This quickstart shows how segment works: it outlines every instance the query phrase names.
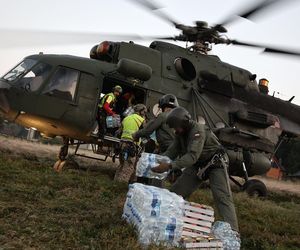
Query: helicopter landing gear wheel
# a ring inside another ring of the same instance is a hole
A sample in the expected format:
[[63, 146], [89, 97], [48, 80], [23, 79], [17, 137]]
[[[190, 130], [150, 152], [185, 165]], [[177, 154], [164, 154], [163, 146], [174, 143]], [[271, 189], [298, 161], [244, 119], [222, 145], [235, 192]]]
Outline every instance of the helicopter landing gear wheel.
[[60, 160], [56, 161], [56, 162], [53, 167], [53, 169], [57, 172], [61, 172], [66, 163], [66, 161], [63, 161]]
[[59, 160], [55, 163], [53, 167], [54, 171], [59, 172], [61, 172], [66, 163], [66, 158], [68, 154], [69, 140], [69, 138], [65, 137], [63, 137], [63, 141], [64, 145], [60, 148], [59, 157], [58, 155]]
[[252, 179], [247, 181], [246, 181], [242, 187], [242, 190], [246, 192], [249, 196], [254, 197], [266, 197], [267, 195], [267, 189], [265, 185], [262, 181], [256, 179]]

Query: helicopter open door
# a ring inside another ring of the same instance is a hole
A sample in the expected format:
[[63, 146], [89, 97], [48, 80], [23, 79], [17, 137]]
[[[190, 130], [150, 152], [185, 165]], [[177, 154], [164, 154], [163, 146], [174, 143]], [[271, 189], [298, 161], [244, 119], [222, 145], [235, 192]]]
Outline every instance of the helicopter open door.
[[116, 85], [120, 85], [121, 86], [123, 90], [122, 94], [118, 99], [116, 103], [115, 108], [116, 113], [122, 115], [128, 106], [128, 102], [129, 103], [134, 105], [140, 103], [146, 104], [146, 91], [140, 87], [136, 86], [133, 86], [133, 85], [118, 79], [109, 78], [105, 78], [104, 81], [103, 88], [101, 94], [103, 96], [106, 94], [111, 92], [113, 87]]

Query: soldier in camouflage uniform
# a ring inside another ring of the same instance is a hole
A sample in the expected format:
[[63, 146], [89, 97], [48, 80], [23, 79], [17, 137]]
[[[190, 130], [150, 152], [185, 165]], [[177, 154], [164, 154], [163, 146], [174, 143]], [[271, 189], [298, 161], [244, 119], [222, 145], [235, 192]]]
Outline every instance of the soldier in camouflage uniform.
[[[191, 120], [190, 114], [182, 107], [179, 107], [172, 110], [169, 114], [166, 122], [170, 127], [175, 129], [176, 136], [174, 141], [172, 144], [164, 154], [173, 160], [172, 164], [162, 163], [151, 170], [160, 173], [170, 170], [184, 169], [182, 174], [171, 187], [171, 191], [183, 196], [185, 198], [194, 192], [199, 186], [202, 180], [198, 176], [198, 171], [206, 165], [218, 153], [222, 150], [222, 148], [217, 138], [210, 129], [203, 125]], [[229, 183], [228, 175], [226, 167], [227, 166], [215, 164], [216, 165], [211, 165], [205, 173], [209, 181], [215, 203], [219, 213], [223, 218], [223, 220], [229, 223], [234, 231], [238, 231], [238, 224], [234, 205]], [[222, 154], [227, 156], [225, 152]]]

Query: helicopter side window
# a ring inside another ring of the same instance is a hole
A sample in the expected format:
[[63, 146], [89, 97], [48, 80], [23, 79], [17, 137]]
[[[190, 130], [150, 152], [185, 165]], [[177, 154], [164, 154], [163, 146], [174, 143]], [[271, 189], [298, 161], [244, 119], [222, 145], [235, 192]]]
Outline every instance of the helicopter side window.
[[18, 86], [26, 90], [27, 91], [35, 91], [39, 89], [39, 88], [42, 84], [49, 74], [52, 68], [53, 67], [45, 63], [40, 63], [36, 65], [20, 79], [17, 83]]
[[63, 67], [59, 67], [54, 74], [50, 80], [50, 81], [43, 93], [44, 94], [52, 96], [71, 101], [73, 101], [75, 96], [75, 92], [77, 84], [79, 77], [79, 71], [72, 69]]
[[30, 59], [26, 59], [20, 63], [15, 67], [7, 73], [2, 77], [3, 79], [9, 82], [12, 82], [18, 78], [25, 73], [34, 66], [37, 62], [38, 61]]

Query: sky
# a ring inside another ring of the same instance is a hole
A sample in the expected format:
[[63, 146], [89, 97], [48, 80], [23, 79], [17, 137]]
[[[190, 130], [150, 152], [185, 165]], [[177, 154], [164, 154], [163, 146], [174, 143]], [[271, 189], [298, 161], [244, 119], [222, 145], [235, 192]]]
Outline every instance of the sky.
[[[135, 5], [129, 0], [31, 0], [22, 1], [18, 0], [0, 0], [1, 9], [0, 22], [0, 75], [2, 75], [28, 55], [40, 52], [58, 54], [68, 54], [89, 57], [90, 47], [108, 38], [104, 35], [97, 35], [97, 33], [128, 34], [136, 34], [142, 36], [170, 36], [180, 34], [174, 27], [148, 12], [144, 8]], [[270, 80], [270, 93], [276, 92], [274, 96], [287, 100], [292, 96], [296, 96], [293, 102], [300, 105], [300, 57], [265, 53], [261, 54], [262, 50], [237, 46], [216, 45], [211, 53], [218, 55], [222, 61], [244, 68], [258, 75], [258, 79], [263, 77]], [[290, 49], [294, 49], [300, 52], [300, 0], [282, 0], [280, 4], [273, 6], [266, 11], [257, 14], [252, 21], [236, 17], [236, 21], [227, 26], [228, 31], [227, 36], [232, 39], [237, 39], [241, 41], [252, 42]], [[213, 25], [221, 21], [227, 16], [261, 0], [167, 0], [156, 0], [155, 2], [163, 6], [163, 10], [180, 22], [191, 26], [195, 20], [204, 20]], [[27, 30], [43, 31], [50, 31], [73, 32], [80, 35], [73, 39], [66, 39], [62, 41], [54, 36], [50, 36], [44, 33], [40, 36], [30, 34]], [[152, 41], [136, 41], [136, 43], [148, 46]], [[79, 42], [72, 45], [72, 41]]]

